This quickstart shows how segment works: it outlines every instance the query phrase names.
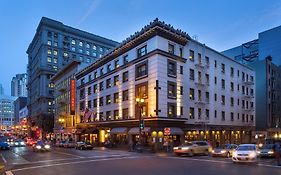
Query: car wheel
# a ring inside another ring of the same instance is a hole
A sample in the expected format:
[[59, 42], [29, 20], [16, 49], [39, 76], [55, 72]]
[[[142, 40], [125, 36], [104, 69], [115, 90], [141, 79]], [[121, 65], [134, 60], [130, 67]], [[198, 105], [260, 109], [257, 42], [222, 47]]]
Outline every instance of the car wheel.
[[228, 157], [226, 158], [230, 158], [230, 156], [231, 156], [229, 152], [228, 152], [226, 156]]
[[188, 155], [191, 157], [195, 156], [194, 155], [193, 149], [192, 151], [191, 149]]

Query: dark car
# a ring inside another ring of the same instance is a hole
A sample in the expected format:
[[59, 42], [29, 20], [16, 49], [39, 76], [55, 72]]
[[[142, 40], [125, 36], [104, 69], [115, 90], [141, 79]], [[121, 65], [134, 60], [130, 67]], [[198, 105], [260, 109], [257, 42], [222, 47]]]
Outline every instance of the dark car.
[[93, 149], [93, 145], [87, 142], [77, 142], [75, 147], [76, 149], [85, 150], [92, 150]]
[[14, 146], [19, 147], [25, 146], [26, 145], [24, 141], [20, 139], [14, 141]]
[[274, 153], [273, 148], [274, 144], [266, 144], [262, 146], [258, 152], [260, 157], [263, 157], [261, 158], [266, 157], [274, 157]]
[[51, 150], [51, 146], [50, 145], [45, 143], [42, 141], [37, 141], [37, 143], [33, 145], [33, 151], [37, 152], [41, 152], [50, 151]]
[[6, 142], [2, 141], [0, 141], [0, 149], [3, 150], [9, 150], [10, 149], [10, 145]]
[[235, 144], [226, 144], [221, 146], [217, 148], [216, 147], [213, 151], [212, 149], [212, 156], [215, 157], [231, 157], [232, 155], [232, 154], [238, 146]]

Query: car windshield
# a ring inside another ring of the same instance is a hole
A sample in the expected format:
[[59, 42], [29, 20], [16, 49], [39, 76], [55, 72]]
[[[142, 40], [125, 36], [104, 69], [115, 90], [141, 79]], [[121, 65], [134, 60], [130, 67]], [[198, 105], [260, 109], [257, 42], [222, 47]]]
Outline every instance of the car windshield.
[[246, 146], [240, 146], [236, 149], [239, 151], [244, 151], [255, 150], [255, 146], [246, 145], [248, 146], [244, 145]]
[[261, 149], [272, 149], [273, 148], [273, 144], [268, 144], [264, 145]]
[[231, 146], [229, 145], [222, 145], [217, 148], [219, 149], [230, 149]]

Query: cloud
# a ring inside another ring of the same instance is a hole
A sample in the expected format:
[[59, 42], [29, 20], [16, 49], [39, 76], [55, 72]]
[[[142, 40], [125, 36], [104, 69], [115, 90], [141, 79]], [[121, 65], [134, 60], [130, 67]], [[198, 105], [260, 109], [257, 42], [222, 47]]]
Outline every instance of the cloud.
[[100, 4], [100, 0], [93, 0], [87, 11], [86, 11], [78, 21], [77, 25], [79, 26], [81, 24], [86, 20], [87, 20], [87, 19], [95, 10], [99, 5]]

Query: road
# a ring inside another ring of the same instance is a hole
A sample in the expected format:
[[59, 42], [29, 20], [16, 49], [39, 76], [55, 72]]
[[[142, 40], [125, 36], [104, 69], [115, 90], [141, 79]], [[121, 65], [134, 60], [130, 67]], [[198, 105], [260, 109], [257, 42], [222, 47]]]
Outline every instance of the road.
[[35, 174], [46, 175], [71, 175], [92, 174], [105, 175], [116, 174], [114, 175], [123, 174], [146, 175], [155, 175], [159, 174], [164, 175], [184, 175], [188, 174], [197, 175], [245, 175], [269, 175], [277, 175], [281, 174], [281, 167], [277, 167], [272, 163], [273, 159], [262, 159], [257, 165], [239, 164], [233, 164], [231, 159], [219, 158], [214, 158], [206, 156], [188, 157], [176, 157], [171, 154], [160, 153], [156, 154], [144, 153], [136, 153], [118, 150], [96, 149], [88, 151], [84, 151], [72, 149], [56, 148], [50, 152], [42, 153], [37, 153], [28, 148], [14, 148], [10, 151], [1, 151], [2, 162], [6, 164], [5, 173], [3, 174], [14, 175], [31, 175]]

